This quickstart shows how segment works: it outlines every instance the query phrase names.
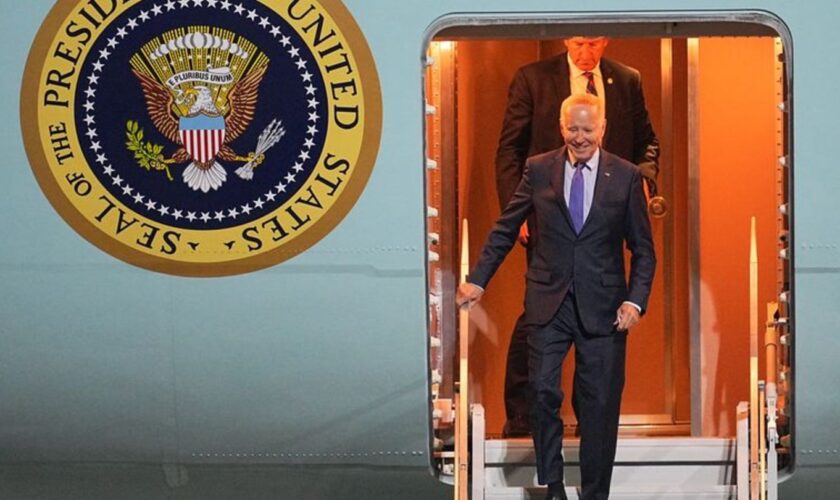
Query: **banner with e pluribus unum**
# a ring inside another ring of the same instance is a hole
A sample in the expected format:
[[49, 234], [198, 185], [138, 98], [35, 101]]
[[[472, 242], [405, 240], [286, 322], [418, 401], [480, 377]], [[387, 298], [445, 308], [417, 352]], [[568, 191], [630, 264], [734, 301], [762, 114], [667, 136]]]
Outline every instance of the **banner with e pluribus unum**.
[[361, 194], [375, 161], [381, 133], [381, 99], [374, 61], [362, 33], [339, 0], [82, 0], [58, 2], [42, 25], [29, 56], [22, 91], [22, 126], [28, 157], [40, 186], [56, 210], [79, 234], [113, 256], [145, 268], [176, 275], [215, 276], [247, 272], [279, 263], [313, 246], [342, 220]]

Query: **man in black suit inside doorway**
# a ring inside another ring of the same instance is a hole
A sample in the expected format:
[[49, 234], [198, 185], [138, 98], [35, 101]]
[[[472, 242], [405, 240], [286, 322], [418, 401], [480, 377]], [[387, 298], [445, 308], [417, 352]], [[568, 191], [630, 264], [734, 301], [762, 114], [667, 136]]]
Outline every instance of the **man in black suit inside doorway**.
[[[487, 239], [475, 267], [457, 291], [458, 306], [475, 303], [518, 238], [521, 225], [532, 215], [533, 229], [539, 232], [529, 260], [523, 321], [528, 333], [528, 361], [531, 396], [530, 416], [540, 484], [548, 484], [549, 499], [565, 499], [562, 450], [563, 424], [558, 411], [565, 395], [559, 387], [562, 363], [572, 344], [576, 347], [573, 404], [580, 432], [581, 500], [604, 500], [608, 499], [617, 439], [621, 394], [624, 384], [627, 331], [638, 323], [645, 310], [655, 271], [655, 255], [639, 167], [600, 148], [606, 126], [602, 102], [594, 95], [578, 94], [565, 99], [560, 110], [560, 131], [567, 146], [528, 158], [519, 185]], [[629, 283], [625, 280], [624, 244], [632, 253]]]
[[[571, 37], [564, 42], [568, 52], [519, 68], [510, 86], [508, 102], [496, 156], [496, 177], [500, 208], [504, 208], [510, 200], [521, 178], [525, 161], [528, 157], [559, 148], [563, 140], [557, 132], [560, 105], [568, 96], [576, 94], [592, 94], [600, 100], [606, 111], [607, 127], [603, 141], [606, 150], [639, 166], [643, 175], [653, 184], [658, 171], [659, 145], [649, 119], [638, 70], [602, 57], [608, 43], [606, 38]], [[528, 408], [527, 334], [523, 314], [516, 322], [509, 346], [505, 378], [505, 396], [506, 422], [502, 432], [505, 437], [525, 436], [529, 433]], [[520, 227], [519, 242], [526, 246], [529, 262], [532, 257], [532, 244], [539, 236], [538, 232], [527, 222]]]

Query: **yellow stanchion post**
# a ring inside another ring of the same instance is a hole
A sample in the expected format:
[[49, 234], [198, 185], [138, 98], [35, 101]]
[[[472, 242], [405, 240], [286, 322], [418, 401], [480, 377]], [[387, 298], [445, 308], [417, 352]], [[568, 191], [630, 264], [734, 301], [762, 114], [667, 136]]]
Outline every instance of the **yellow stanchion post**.
[[750, 448], [750, 499], [758, 500], [759, 496], [759, 429], [760, 409], [758, 389], [758, 267], [756, 236], [756, 220], [754, 215], [751, 219], [750, 240], [750, 320]]
[[[455, 394], [456, 406], [455, 451], [455, 500], [468, 500], [469, 480], [468, 475], [469, 467], [468, 444], [469, 403], [468, 380], [469, 376], [468, 363], [469, 339], [469, 308], [465, 306], [459, 309], [459, 377], [457, 389]], [[462, 223], [460, 274], [459, 284], [465, 282], [469, 269], [469, 238], [468, 223], [465, 218]]]

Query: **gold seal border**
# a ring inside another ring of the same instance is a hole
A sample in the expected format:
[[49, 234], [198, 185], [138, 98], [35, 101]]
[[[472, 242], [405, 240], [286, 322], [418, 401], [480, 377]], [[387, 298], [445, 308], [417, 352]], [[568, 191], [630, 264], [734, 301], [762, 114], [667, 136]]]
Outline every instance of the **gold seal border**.
[[243, 274], [273, 266], [304, 252], [332, 231], [346, 216], [358, 200], [370, 177], [379, 152], [382, 128], [382, 104], [380, 83], [374, 59], [364, 34], [341, 0], [317, 0], [334, 21], [350, 44], [364, 92], [365, 119], [359, 156], [354, 166], [354, 173], [346, 180], [347, 184], [340, 196], [315, 223], [288, 243], [256, 256], [218, 263], [199, 263], [161, 258], [134, 249], [109, 236], [83, 216], [73, 203], [62, 192], [50, 170], [45, 147], [39, 136], [39, 80], [53, 40], [67, 17], [80, 2], [58, 0], [41, 25], [35, 37], [26, 62], [21, 86], [20, 118], [24, 147], [32, 170], [41, 189], [57, 213], [78, 233], [89, 242], [110, 255], [130, 264], [146, 269], [172, 275], [191, 277], [216, 277]]

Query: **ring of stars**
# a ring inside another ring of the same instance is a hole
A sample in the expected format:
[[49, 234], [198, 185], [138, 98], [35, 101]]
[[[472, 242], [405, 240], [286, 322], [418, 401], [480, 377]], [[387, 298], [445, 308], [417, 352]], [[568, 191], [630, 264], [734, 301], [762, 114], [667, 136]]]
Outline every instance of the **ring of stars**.
[[[314, 137], [319, 132], [318, 125], [323, 121], [317, 111], [320, 103], [315, 97], [317, 89], [312, 83], [313, 74], [306, 67], [307, 61], [300, 57], [300, 49], [294, 46], [289, 36], [283, 34], [279, 27], [271, 24], [268, 17], [259, 16], [256, 9], [251, 10], [229, 0], [167, 0], [139, 13], [136, 17], [130, 18], [124, 26], [118, 29], [115, 36], [107, 40], [107, 47], [99, 51], [99, 57], [93, 64], [93, 70], [88, 78], [88, 85], [84, 92], [86, 99], [83, 105], [85, 112], [85, 134], [91, 142], [90, 149], [96, 157], [95, 162], [110, 179], [113, 185], [138, 206], [159, 217], [167, 216], [177, 222], [184, 219], [191, 223], [199, 220], [206, 224], [212, 221], [220, 222], [262, 210], [272, 204], [295, 183], [299, 181], [298, 176], [304, 169], [305, 162], [311, 159], [310, 152], [315, 145]], [[154, 17], [178, 10], [197, 7], [214, 8], [240, 15], [266, 31], [280, 44], [296, 66], [306, 93], [308, 114], [306, 139], [295, 163], [287, 169], [287, 174], [274, 186], [265, 193], [243, 205], [217, 211], [201, 212], [166, 206], [147, 195], [139, 192], [118, 175], [104, 153], [100, 153], [102, 148], [95, 122], [95, 99], [99, 78], [107, 60], [123, 39], [139, 26]]]

